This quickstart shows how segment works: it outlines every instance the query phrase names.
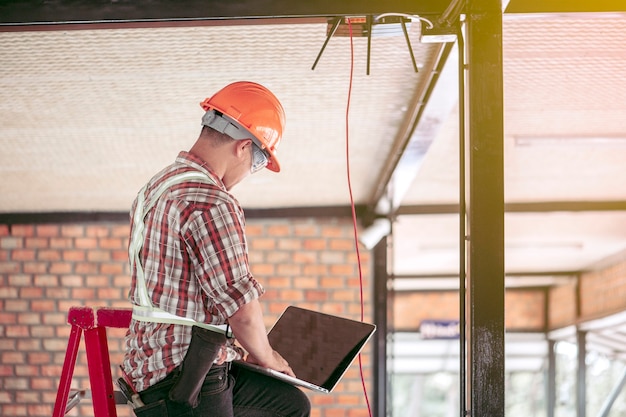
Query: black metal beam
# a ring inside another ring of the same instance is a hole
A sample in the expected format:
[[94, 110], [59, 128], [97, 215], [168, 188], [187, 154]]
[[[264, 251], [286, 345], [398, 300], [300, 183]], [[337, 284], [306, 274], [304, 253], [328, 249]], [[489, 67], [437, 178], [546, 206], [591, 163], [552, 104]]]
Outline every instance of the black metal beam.
[[586, 417], [586, 407], [587, 369], [586, 365], [587, 347], [586, 342], [587, 332], [579, 330], [577, 330], [576, 334], [577, 352], [578, 350], [577, 361], [576, 396], [576, 417]]
[[374, 312], [374, 324], [378, 327], [374, 337], [374, 365], [373, 369], [374, 383], [374, 397], [373, 399], [374, 411], [373, 415], [383, 417], [387, 415], [387, 403], [389, 392], [388, 387], [387, 358], [388, 346], [387, 342], [388, 334], [388, 317], [390, 312], [389, 307], [388, 286], [387, 286], [389, 278], [387, 271], [388, 267], [387, 262], [387, 237], [383, 237], [379, 243], [374, 247], [373, 254], [373, 277], [374, 281], [373, 290]]
[[[626, 211], [626, 201], [622, 200], [618, 201], [556, 201], [517, 203], [505, 203], [504, 207], [504, 211], [508, 213], [554, 212], [591, 212], [614, 211]], [[395, 212], [395, 216], [410, 215], [447, 214], [459, 214], [459, 204], [429, 204], [427, 205], [403, 205]]]
[[469, 317], [468, 326], [470, 410], [472, 416], [482, 416], [497, 417], [504, 416], [504, 396], [505, 378], [504, 337], [505, 333], [504, 316], [504, 184], [503, 147], [503, 68], [502, 45], [502, 13], [500, 0], [468, 0], [466, 11], [467, 31], [466, 46], [468, 70], [467, 79], [469, 147], [467, 152], [469, 172], [468, 203], [468, 297]]
[[[130, 221], [129, 212], [42, 212], [40, 213], [0, 213], [0, 224], [33, 224], [56, 223], [64, 224], [74, 223], [114, 222], [125, 223]], [[304, 207], [282, 208], [260, 209], [245, 209], [246, 219], [296, 218], [352, 218], [352, 212], [350, 206], [326, 206], [324, 207]], [[355, 209], [358, 218], [364, 215], [365, 207], [358, 204]]]
[[[0, 224], [30, 224], [53, 223], [97, 222], [125, 222], [129, 220], [129, 214], [125, 212], [22, 212], [18, 213], [0, 213]], [[553, 202], [519, 203], [505, 204], [505, 212], [515, 212], [519, 213], [532, 212], [589, 212], [612, 211], [626, 211], [626, 201], [600, 201], [596, 202]], [[336, 217], [340, 218], [351, 217], [351, 210], [349, 206], [324, 206], [298, 207], [255, 209], [245, 209], [246, 217], [250, 219], [271, 218]], [[458, 214], [459, 206], [455, 204], [442, 204], [440, 205], [407, 205], [399, 208], [395, 215]], [[364, 205], [356, 205], [357, 218], [362, 218], [368, 215], [368, 207]]]
[[438, 16], [446, 10], [450, 1], [430, 0], [411, 1], [407, 0], [341, 0], [295, 1], [291, 0], [240, 0], [236, 1], [208, 0], [48, 0], [14, 0], [0, 3], [0, 25], [23, 25], [99, 23], [163, 22], [214, 20], [338, 16], [356, 16], [375, 15], [390, 12], [417, 14], [423, 16]]

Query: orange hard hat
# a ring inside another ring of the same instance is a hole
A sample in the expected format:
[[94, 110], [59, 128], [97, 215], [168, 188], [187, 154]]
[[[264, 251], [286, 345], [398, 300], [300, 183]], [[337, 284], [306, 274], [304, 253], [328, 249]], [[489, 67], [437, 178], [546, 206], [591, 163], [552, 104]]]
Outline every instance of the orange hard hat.
[[267, 168], [275, 172], [280, 172], [280, 166], [276, 156], [276, 150], [281, 140], [285, 123], [285, 116], [283, 107], [273, 93], [263, 86], [249, 81], [240, 81], [227, 85], [212, 96], [199, 103], [206, 112], [202, 123], [232, 137], [237, 140], [249, 138], [258, 146], [268, 154], [269, 161]]

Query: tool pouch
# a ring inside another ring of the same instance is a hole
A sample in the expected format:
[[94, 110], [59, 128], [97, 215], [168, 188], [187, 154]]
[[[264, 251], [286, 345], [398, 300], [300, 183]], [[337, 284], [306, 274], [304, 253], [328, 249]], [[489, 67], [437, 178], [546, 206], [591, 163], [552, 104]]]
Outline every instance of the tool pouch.
[[199, 403], [199, 395], [205, 378], [212, 366], [221, 348], [226, 342], [226, 335], [196, 326], [192, 327], [192, 337], [188, 350], [181, 366], [181, 370], [176, 381], [169, 392], [169, 399], [172, 401], [185, 404], [195, 408]]

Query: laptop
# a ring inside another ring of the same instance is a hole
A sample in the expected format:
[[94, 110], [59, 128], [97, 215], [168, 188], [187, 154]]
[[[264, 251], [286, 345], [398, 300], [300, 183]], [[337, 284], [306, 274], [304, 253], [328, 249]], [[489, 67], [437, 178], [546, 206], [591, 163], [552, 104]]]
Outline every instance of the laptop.
[[272, 346], [289, 364], [296, 376], [295, 378], [274, 370], [242, 361], [235, 361], [234, 364], [256, 371], [298, 386], [329, 394], [335, 387], [376, 329], [375, 325], [318, 312], [289, 305], [268, 333], [268, 338]]

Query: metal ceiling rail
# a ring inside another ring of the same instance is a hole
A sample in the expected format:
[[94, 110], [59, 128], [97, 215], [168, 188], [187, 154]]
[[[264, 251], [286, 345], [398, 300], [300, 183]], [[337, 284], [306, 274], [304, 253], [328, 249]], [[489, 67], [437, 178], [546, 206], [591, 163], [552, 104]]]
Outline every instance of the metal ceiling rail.
[[0, 3], [0, 31], [12, 26], [113, 23], [120, 24], [139, 22], [183, 22], [188, 21], [278, 18], [376, 15], [388, 12], [401, 12], [424, 16], [438, 16], [444, 12], [450, 2], [435, 0], [422, 0], [418, 1], [388, 0], [384, 2], [376, 0], [363, 0], [355, 1], [343, 0], [303, 1], [281, 0], [248, 0], [232, 1], [210, 0], [139, 0], [127, 1], [83, 0], [48, 0], [44, 2], [37, 0], [16, 0]]

